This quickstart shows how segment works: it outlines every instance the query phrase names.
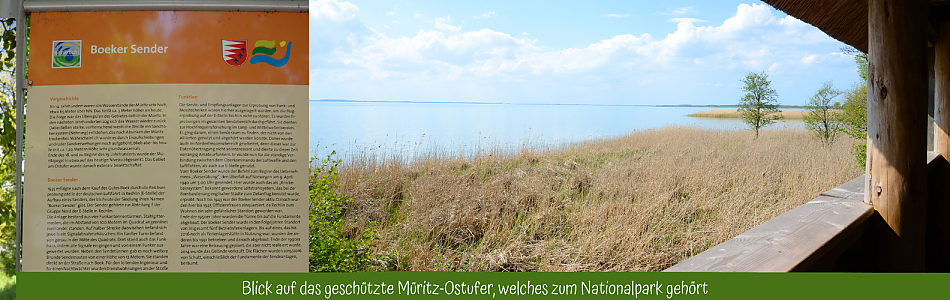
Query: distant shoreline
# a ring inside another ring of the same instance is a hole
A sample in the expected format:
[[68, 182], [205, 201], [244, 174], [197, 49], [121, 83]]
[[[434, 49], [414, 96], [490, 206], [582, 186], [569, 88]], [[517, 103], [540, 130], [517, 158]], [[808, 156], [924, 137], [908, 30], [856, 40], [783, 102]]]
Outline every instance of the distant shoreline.
[[[380, 103], [403, 104], [454, 104], [499, 105], [556, 106], [617, 106], [640, 107], [691, 107], [702, 108], [706, 107], [715, 108], [736, 108], [739, 106], [733, 105], [727, 105], [711, 104], [705, 105], [683, 104], [677, 104], [673, 105], [663, 104], [656, 105], [652, 104], [598, 104], [576, 103], [520, 103], [498, 102], [460, 102], [438, 101], [392, 101], [370, 100], [357, 100], [335, 99], [319, 99], [308, 101], [313, 102], [351, 103]], [[804, 108], [804, 106], [798, 105], [781, 105], [780, 108]]]
[[[714, 104], [706, 105], [681, 104], [680, 104], [676, 105], [652, 105], [658, 107], [694, 107], [701, 108], [706, 107], [729, 108], [738, 108], [738, 105], [718, 105]], [[801, 109], [807, 108], [803, 105], [779, 105], [778, 108]]]
[[[690, 117], [705, 118], [728, 119], [742, 119], [742, 114], [736, 109], [716, 109], [708, 111], [702, 111], [695, 113], [686, 115]], [[803, 115], [804, 111], [800, 110], [785, 110], [781, 112], [781, 114], [784, 120], [803, 120]]]

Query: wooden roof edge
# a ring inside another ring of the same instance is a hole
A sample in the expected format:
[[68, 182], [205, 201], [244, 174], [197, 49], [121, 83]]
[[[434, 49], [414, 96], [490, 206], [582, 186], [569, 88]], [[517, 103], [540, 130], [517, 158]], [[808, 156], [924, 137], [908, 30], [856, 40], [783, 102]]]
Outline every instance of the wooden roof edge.
[[799, 0], [762, 0], [767, 4], [774, 8], [815, 27], [831, 37], [866, 53], [868, 49], [867, 44], [867, 2], [860, 0], [803, 1]]
[[[804, 0], [762, 0], [767, 4], [774, 8], [811, 25], [833, 38], [866, 53], [868, 49], [867, 14], [868, 0], [826, 0], [822, 1]], [[928, 0], [929, 9], [928, 16], [931, 31], [941, 22], [950, 21], [950, 0]], [[932, 41], [937, 32], [928, 32], [928, 38]]]

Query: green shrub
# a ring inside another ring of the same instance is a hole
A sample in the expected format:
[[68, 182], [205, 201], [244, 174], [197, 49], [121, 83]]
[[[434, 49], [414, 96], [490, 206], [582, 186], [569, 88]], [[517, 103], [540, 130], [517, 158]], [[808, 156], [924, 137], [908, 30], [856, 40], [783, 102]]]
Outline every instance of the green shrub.
[[867, 96], [866, 85], [858, 83], [845, 92], [845, 102], [842, 106], [843, 112], [841, 119], [845, 126], [844, 132], [860, 142], [854, 146], [855, 162], [859, 169], [865, 169], [867, 143], [866, 145], [867, 133]]
[[3, 275], [5, 274], [0, 274], [0, 300], [16, 299], [16, 287], [17, 279], [15, 275], [11, 276]]
[[852, 146], [853, 148], [852, 154], [853, 153], [856, 164], [859, 169], [864, 170], [866, 169], [867, 149], [867, 143], [860, 143]]
[[0, 161], [0, 267], [6, 276], [14, 276], [16, 273], [15, 249], [16, 233], [16, 222], [17, 214], [15, 192], [15, 175], [16, 165], [14, 157], [14, 150], [6, 151], [7, 146], [3, 146], [4, 155]]
[[855, 56], [855, 62], [858, 68], [859, 74], [861, 81], [855, 84], [848, 90], [846, 90], [844, 95], [845, 101], [842, 106], [843, 112], [841, 116], [841, 121], [845, 124], [844, 132], [860, 142], [853, 146], [853, 153], [856, 164], [859, 169], [864, 170], [866, 166], [867, 140], [867, 88], [868, 66], [868, 55], [850, 47], [842, 49], [844, 53], [850, 54]]
[[332, 160], [335, 150], [319, 163], [315, 168], [316, 157], [311, 160], [311, 167], [309, 189], [310, 213], [309, 217], [310, 235], [309, 267], [311, 272], [348, 272], [369, 270], [380, 258], [372, 254], [374, 248], [373, 243], [378, 237], [372, 228], [376, 225], [372, 223], [359, 236], [347, 237], [344, 230], [346, 223], [346, 206], [352, 201], [345, 195], [335, 189], [340, 185], [336, 182], [340, 160]]

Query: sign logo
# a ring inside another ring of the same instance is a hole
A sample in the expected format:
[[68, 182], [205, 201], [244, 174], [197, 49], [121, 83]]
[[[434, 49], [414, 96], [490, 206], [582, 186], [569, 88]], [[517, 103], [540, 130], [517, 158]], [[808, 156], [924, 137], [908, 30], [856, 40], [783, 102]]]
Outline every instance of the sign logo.
[[[280, 67], [285, 66], [289, 59], [292, 42], [282, 41], [278, 43], [274, 40], [259, 40], [255, 42], [253, 51], [249, 54], [247, 52], [248, 45], [247, 40], [227, 39], [222, 41], [222, 48], [223, 58], [229, 65], [237, 67], [245, 63], [249, 55], [251, 64], [264, 63], [276, 67]], [[282, 58], [273, 58], [280, 48], [286, 48], [281, 51], [285, 53]]]
[[247, 53], [247, 40], [227, 39], [222, 39], [222, 52], [224, 61], [228, 64], [235, 67], [242, 65], [246, 62], [248, 54]]
[[52, 68], [77, 68], [81, 67], [81, 56], [82, 40], [65, 40], [63, 41], [53, 41]]
[[264, 63], [268, 64], [274, 67], [282, 67], [288, 62], [290, 54], [291, 42], [282, 41], [278, 44], [283, 48], [286, 44], [286, 49], [283, 58], [277, 59], [271, 56], [277, 52], [276, 41], [262, 40], [257, 40], [254, 45], [255, 47], [252, 53], [251, 64]]

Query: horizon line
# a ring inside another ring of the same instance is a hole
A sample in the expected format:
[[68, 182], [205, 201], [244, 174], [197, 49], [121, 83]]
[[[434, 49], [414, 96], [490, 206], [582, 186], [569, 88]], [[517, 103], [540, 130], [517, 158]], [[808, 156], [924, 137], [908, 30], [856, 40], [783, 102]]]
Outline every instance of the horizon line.
[[[390, 101], [380, 100], [358, 100], [336, 99], [309, 99], [309, 102], [334, 102], [357, 103], [393, 103], [416, 104], [466, 104], [489, 105], [536, 105], [541, 106], [545, 105], [558, 106], [627, 106], [650, 107], [739, 107], [735, 104], [609, 104], [587, 103], [522, 103], [498, 102], [458, 101], [460, 102], [442, 101], [419, 101], [397, 100]], [[784, 106], [790, 106], [788, 105], [781, 105]], [[798, 106], [796, 105], [789, 105], [792, 106]]]

